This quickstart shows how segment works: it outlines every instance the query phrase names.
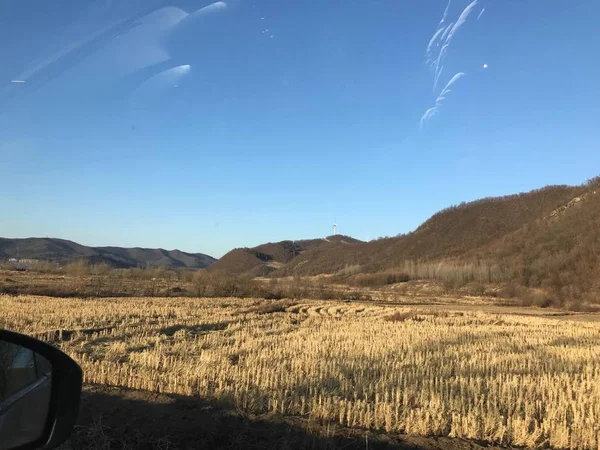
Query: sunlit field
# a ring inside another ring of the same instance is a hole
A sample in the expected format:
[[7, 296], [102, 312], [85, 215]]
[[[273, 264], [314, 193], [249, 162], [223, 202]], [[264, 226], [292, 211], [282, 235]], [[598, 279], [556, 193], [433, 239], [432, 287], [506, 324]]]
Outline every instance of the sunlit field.
[[600, 323], [470, 311], [433, 311], [418, 307], [376, 306], [365, 303], [310, 301], [166, 298], [65, 299], [28, 296], [0, 296], [0, 328], [14, 329], [58, 344], [81, 364], [87, 382], [209, 398], [251, 413], [275, 412], [355, 428], [431, 436], [447, 436], [483, 440], [503, 445], [546, 446], [561, 448], [597, 448], [600, 442]]

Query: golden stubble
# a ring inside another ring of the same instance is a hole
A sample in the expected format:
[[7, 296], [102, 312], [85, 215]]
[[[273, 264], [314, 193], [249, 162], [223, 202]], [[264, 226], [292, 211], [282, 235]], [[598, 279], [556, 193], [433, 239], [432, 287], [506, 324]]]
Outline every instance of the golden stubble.
[[56, 343], [82, 365], [86, 382], [215, 399], [250, 413], [274, 412], [354, 427], [428, 436], [447, 436], [483, 440], [501, 444], [531, 446], [547, 445], [559, 448], [598, 448], [600, 437], [600, 323], [560, 321], [541, 317], [494, 314], [472, 311], [430, 311], [417, 308], [314, 301], [272, 303], [264, 300], [165, 298], [131, 298], [91, 299], [0, 296], [0, 327], [22, 332]]

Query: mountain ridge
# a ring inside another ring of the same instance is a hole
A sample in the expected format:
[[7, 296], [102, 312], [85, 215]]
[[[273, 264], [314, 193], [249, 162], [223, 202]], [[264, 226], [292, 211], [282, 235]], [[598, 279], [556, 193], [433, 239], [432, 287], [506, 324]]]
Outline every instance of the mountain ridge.
[[238, 275], [264, 276], [276, 271], [281, 267], [289, 263], [301, 254], [320, 248], [331, 248], [363, 242], [348, 236], [342, 235], [333, 235], [323, 238], [299, 240], [295, 241], [287, 240], [262, 244], [251, 248], [246, 247], [234, 249], [227, 253], [209, 268], [211, 270], [222, 271]]
[[573, 199], [583, 195], [590, 189], [585, 185], [575, 186], [553, 185], [519, 194], [486, 198], [449, 207], [434, 214], [413, 231], [405, 234], [333, 249], [318, 249], [307, 253], [275, 271], [270, 275], [275, 276], [333, 274], [350, 265], [360, 265], [365, 271], [372, 272], [395, 269], [407, 260], [423, 260], [436, 261], [454, 259], [469, 258], [496, 240], [518, 230], [529, 223], [540, 220], [573, 201]]
[[517, 194], [482, 199], [446, 208], [433, 215], [410, 233], [364, 242], [340, 234], [324, 238], [264, 243], [255, 247], [233, 249], [218, 260], [202, 254], [193, 254], [175, 250], [110, 247], [88, 247], [62, 239], [36, 238], [13, 240], [0, 238], [0, 259], [13, 257], [54, 260], [85, 258], [91, 263], [105, 262], [114, 267], [133, 267], [142, 265], [163, 267], [204, 268], [237, 276], [277, 278], [295, 276], [334, 275], [342, 282], [353, 276], [366, 280], [368, 274], [392, 274], [391, 280], [414, 279], [434, 279], [450, 283], [500, 283], [504, 286], [512, 285], [516, 289], [541, 290], [548, 293], [560, 304], [564, 298], [576, 301], [600, 301], [600, 176], [580, 185], [554, 185]]
[[105, 263], [117, 268], [126, 268], [146, 266], [169, 268], [187, 268], [194, 269], [207, 268], [217, 260], [209, 255], [199, 253], [190, 253], [177, 250], [171, 250], [136, 247], [129, 248], [113, 246], [96, 247], [86, 246], [69, 240], [57, 238], [31, 238], [0, 238], [0, 260], [19, 259], [44, 260], [63, 262], [84, 259], [91, 263]]

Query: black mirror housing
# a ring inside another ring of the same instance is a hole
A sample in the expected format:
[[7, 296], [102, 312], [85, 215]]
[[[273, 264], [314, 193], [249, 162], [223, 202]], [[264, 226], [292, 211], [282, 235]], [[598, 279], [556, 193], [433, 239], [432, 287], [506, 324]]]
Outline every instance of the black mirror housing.
[[76, 362], [57, 348], [49, 344], [25, 335], [0, 329], [0, 342], [4, 342], [22, 347], [44, 357], [52, 365], [52, 374], [49, 407], [43, 433], [37, 440], [11, 449], [12, 450], [47, 449], [55, 448], [69, 438], [77, 418], [82, 385], [82, 370]]

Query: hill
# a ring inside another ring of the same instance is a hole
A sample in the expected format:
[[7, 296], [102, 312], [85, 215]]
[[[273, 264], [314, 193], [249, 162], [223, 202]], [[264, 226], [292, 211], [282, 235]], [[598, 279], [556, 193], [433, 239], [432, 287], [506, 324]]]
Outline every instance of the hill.
[[186, 253], [174, 250], [108, 247], [88, 247], [66, 240], [42, 238], [18, 239], [0, 239], [0, 260], [12, 258], [66, 261], [83, 258], [93, 263], [104, 262], [114, 267], [147, 266], [177, 268], [207, 268], [235, 275], [280, 277], [334, 274], [336, 282], [372, 286], [417, 279], [440, 280], [450, 290], [478, 284], [477, 292], [485, 292], [484, 286], [493, 287], [495, 293], [505, 290], [521, 298], [532, 295], [536, 304], [559, 303], [600, 303], [600, 177], [578, 186], [551, 186], [519, 194], [479, 200], [450, 207], [435, 214], [415, 230], [405, 235], [365, 242], [341, 235], [318, 239], [267, 243], [251, 248], [234, 249], [217, 261], [207, 255]]
[[301, 275], [313, 275], [323, 273], [334, 273], [350, 265], [360, 265], [365, 271], [378, 271], [396, 268], [406, 260], [435, 260], [467, 257], [477, 250], [512, 232], [516, 231], [525, 225], [548, 215], [585, 191], [585, 186], [550, 186], [532, 192], [496, 198], [488, 198], [448, 208], [434, 215], [415, 230], [409, 234], [336, 248], [318, 249], [305, 253], [277, 271], [273, 276], [283, 276], [297, 273]]
[[199, 253], [188, 253], [177, 250], [169, 251], [161, 249], [106, 247], [89, 247], [67, 240], [52, 238], [34, 238], [16, 239], [0, 238], [0, 260], [8, 260], [12, 258], [38, 260], [45, 260], [61, 262], [67, 262], [79, 259], [85, 259], [91, 263], [106, 263], [113, 267], [120, 268], [147, 266], [169, 268], [205, 268], [214, 263], [215, 259], [207, 255]]
[[551, 186], [525, 193], [495, 198], [488, 198], [448, 208], [434, 215], [410, 234], [363, 243], [355, 243], [344, 246], [315, 248], [300, 254], [270, 274], [275, 277], [295, 275], [337, 274], [349, 280], [353, 277], [366, 280], [365, 274], [385, 273], [397, 275], [388, 279], [437, 279], [453, 285], [462, 285], [473, 282], [486, 283], [500, 283], [516, 292], [537, 292], [544, 302], [551, 301], [562, 304], [566, 301], [600, 302], [600, 176], [580, 186]]
[[285, 241], [264, 244], [251, 248], [238, 248], [229, 252], [211, 266], [210, 270], [227, 272], [232, 274], [243, 275], [263, 276], [273, 272], [304, 254], [319, 249], [332, 249], [362, 242], [351, 237], [339, 235], [319, 239], [292, 241]]
[[595, 303], [600, 302], [600, 180], [595, 180], [586, 190], [546, 215], [494, 241], [488, 245], [471, 253], [470, 258], [494, 262], [509, 270], [509, 279], [518, 285], [533, 288], [540, 288], [552, 293], [555, 299], [560, 303], [570, 299], [581, 299]]

